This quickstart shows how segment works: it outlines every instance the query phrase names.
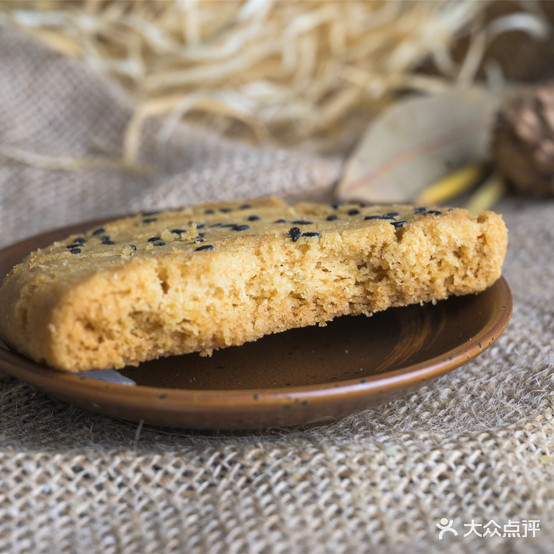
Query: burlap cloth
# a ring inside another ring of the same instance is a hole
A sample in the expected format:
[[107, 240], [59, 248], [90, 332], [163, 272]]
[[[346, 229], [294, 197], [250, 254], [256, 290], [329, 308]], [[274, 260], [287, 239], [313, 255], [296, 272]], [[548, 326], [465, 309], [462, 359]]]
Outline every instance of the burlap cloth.
[[[475, 361], [404, 398], [324, 427], [307, 430], [274, 430], [251, 434], [200, 434], [117, 421], [61, 403], [5, 374], [0, 381], [0, 552], [8, 552], [395, 552], [460, 551], [551, 552], [554, 541], [554, 484], [552, 361], [554, 286], [552, 203], [509, 199], [500, 206], [510, 230], [510, 245], [504, 272], [515, 297], [513, 320], [499, 341]], [[275, 149], [258, 149], [223, 140], [183, 124], [168, 137], [159, 137], [160, 122], [150, 122], [144, 134], [139, 161], [149, 172], [137, 173], [104, 162], [121, 154], [123, 132], [134, 107], [122, 92], [87, 69], [48, 50], [12, 30], [0, 27], [0, 245], [67, 223], [143, 208], [171, 206], [208, 200], [253, 197], [271, 193], [312, 197], [329, 192], [340, 171], [340, 160], [323, 160]], [[538, 519], [540, 530], [525, 538], [467, 535], [471, 521], [502, 533], [510, 522], [522, 535]], [[442, 517], [452, 520], [458, 536], [449, 533], [439, 542], [437, 524]], [[75, 158], [95, 159], [88, 168], [74, 168]]]

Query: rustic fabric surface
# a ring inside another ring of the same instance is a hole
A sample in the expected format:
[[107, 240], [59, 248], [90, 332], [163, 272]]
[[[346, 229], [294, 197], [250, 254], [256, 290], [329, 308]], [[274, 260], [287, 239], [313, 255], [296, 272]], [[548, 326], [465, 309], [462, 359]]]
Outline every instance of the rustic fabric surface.
[[[505, 334], [478, 359], [401, 399], [323, 427], [306, 430], [275, 430], [246, 434], [201, 434], [117, 421], [62, 403], [4, 373], [0, 379], [0, 552], [91, 552], [406, 552], [551, 552], [554, 541], [553, 362], [552, 356], [554, 297], [553, 227], [554, 203], [508, 199], [500, 206], [510, 230], [510, 245], [504, 273], [514, 292], [514, 316]], [[117, 89], [79, 65], [45, 49], [12, 30], [0, 27], [0, 245], [5, 245], [48, 228], [111, 214], [218, 199], [254, 197], [270, 193], [311, 197], [329, 194], [340, 170], [340, 161], [317, 159], [274, 149], [259, 149], [223, 141], [206, 132], [182, 125], [168, 138], [159, 137], [160, 122], [148, 124], [138, 161], [150, 167], [149, 174], [135, 174], [119, 167], [72, 168], [69, 158], [117, 157], [133, 104]], [[472, 520], [496, 535], [508, 525], [528, 538], [465, 535]], [[439, 542], [436, 524], [443, 518], [451, 520], [459, 536], [448, 533]]]

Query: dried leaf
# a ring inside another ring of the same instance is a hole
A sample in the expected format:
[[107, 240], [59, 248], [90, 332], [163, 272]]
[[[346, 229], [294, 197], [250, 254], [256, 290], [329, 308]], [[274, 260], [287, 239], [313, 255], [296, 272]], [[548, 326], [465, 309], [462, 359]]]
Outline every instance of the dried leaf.
[[475, 87], [470, 89], [456, 89], [430, 96], [409, 99], [398, 103], [384, 112], [373, 122], [348, 161], [336, 193], [341, 201], [356, 200], [374, 202], [403, 202], [412, 200], [420, 196], [423, 190], [453, 171], [464, 166], [483, 163], [488, 154], [488, 139], [492, 118], [501, 100], [501, 95], [482, 88]]

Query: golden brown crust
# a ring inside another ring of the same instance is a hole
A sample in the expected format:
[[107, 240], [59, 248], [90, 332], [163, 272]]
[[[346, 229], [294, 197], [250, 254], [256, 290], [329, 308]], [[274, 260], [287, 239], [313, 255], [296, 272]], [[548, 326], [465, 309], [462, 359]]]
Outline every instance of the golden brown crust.
[[268, 333], [324, 322], [345, 314], [368, 314], [391, 307], [442, 299], [448, 296], [478, 292], [490, 286], [500, 276], [508, 235], [500, 216], [489, 211], [475, 217], [460, 209], [437, 210], [407, 206], [324, 205], [304, 203], [291, 207], [274, 198], [262, 202], [208, 205], [183, 210], [141, 215], [116, 221], [32, 253], [8, 275], [0, 288], [0, 334], [9, 345], [38, 361], [62, 370], [77, 371], [132, 365], [161, 356], [198, 351], [205, 352], [254, 340]]

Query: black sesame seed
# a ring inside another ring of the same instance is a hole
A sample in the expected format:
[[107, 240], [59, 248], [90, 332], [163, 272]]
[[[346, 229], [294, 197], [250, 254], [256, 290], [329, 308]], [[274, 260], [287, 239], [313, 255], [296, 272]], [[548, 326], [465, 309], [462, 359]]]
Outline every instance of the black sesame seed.
[[203, 238], [198, 238], [194, 240], [194, 243], [200, 243], [204, 242], [205, 239]]
[[182, 234], [187, 232], [186, 230], [182, 229], [172, 229], [171, 232], [177, 234]]
[[160, 237], [153, 236], [155, 237], [151, 237], [146, 240], [149, 242], [155, 242], [162, 239], [160, 239]]
[[157, 220], [157, 218], [147, 218], [142, 220], [142, 223], [148, 224], [149, 223], [156, 222]]
[[251, 207], [251, 205], [249, 204], [243, 204], [245, 205], [241, 205], [239, 209], [243, 210], [250, 209]]
[[336, 209], [335, 210], [339, 208], [339, 204], [335, 204], [337, 203], [333, 204], [330, 205], [332, 209]]
[[302, 237], [303, 236], [308, 237], [319, 237], [321, 236], [320, 233], [316, 232], [306, 232], [308, 233], [303, 233]]
[[103, 240], [102, 243], [104, 245], [114, 245], [115, 243], [113, 241], [109, 240]]
[[291, 238], [293, 242], [295, 242], [299, 239], [302, 234], [301, 230], [297, 227], [292, 227], [289, 231], [288, 233]]
[[284, 219], [280, 219], [278, 220], [277, 220], [273, 223], [286, 223], [286, 220]]
[[100, 240], [104, 241], [106, 240], [110, 240], [110, 235], [104, 235], [100, 237]]
[[197, 224], [196, 227], [197, 229], [201, 229], [205, 227], [206, 225], [203, 223], [199, 223], [201, 224]]
[[379, 215], [371, 215], [373, 216], [368, 216], [364, 217], [364, 220], [375, 220], [384, 219], [384, 217]]
[[67, 249], [77, 248], [81, 246], [81, 244], [77, 243], [73, 243], [66, 246]]
[[331, 215], [327, 216], [326, 220], [329, 221], [334, 221], [338, 219], [338, 216], [336, 215]]
[[201, 232], [197, 234], [198, 237], [203, 238], [205, 235], [205, 233], [203, 232]]
[[313, 222], [306, 220], [296, 220], [291, 222], [294, 224], [299, 225], [306, 225], [313, 224]]
[[431, 215], [442, 215], [442, 212], [438, 210], [430, 210], [426, 212], [428, 213], [426, 214]]
[[221, 208], [218, 210], [222, 213], [228, 213], [232, 211], [230, 208]]
[[424, 213], [427, 209], [428, 208], [422, 207], [415, 207], [414, 210], [417, 213]]
[[80, 248], [76, 247], [78, 248], [73, 248], [69, 251], [73, 254], [78, 254], [82, 252], [81, 248]]
[[227, 224], [221, 224], [219, 225], [223, 228], [233, 228], [237, 225], [233, 223], [229, 223]]
[[166, 245], [166, 242], [162, 240], [158, 240], [154, 242], [154, 246], [162, 246]]
[[390, 213], [383, 214], [383, 218], [393, 218], [399, 215], [399, 213], [397, 212], [388, 212]]
[[206, 210], [203, 212], [206, 214], [214, 214], [215, 212], [214, 210], [210, 209]]
[[361, 212], [357, 209], [351, 209], [347, 211], [347, 215], [352, 216], [357, 215]]
[[157, 211], [148, 211], [142, 212], [142, 215], [147, 217], [150, 216], [156, 215], [160, 213], [159, 210], [155, 210]]
[[391, 221], [390, 224], [397, 228], [400, 227], [401, 227], [407, 223], [406, 221]]
[[195, 249], [195, 251], [209, 250], [213, 250], [214, 247], [211, 245], [204, 245]]
[[260, 217], [256, 215], [252, 215], [248, 217], [248, 221], [256, 221], [260, 220]]
[[233, 228], [234, 231], [243, 231], [249, 229], [249, 225], [245, 225], [247, 224], [243, 225], [235, 225]]
[[137, 251], [137, 247], [133, 244], [130, 244], [129, 247], [133, 250], [131, 251], [135, 252]]
[[86, 243], [86, 239], [82, 237], [78, 237], [74, 239], [73, 242], [77, 244], [82, 244]]
[[208, 226], [211, 228], [220, 227], [223, 225], [220, 223], [215, 223]]
[[101, 234], [105, 232], [105, 229], [102, 227], [97, 229], [92, 232], [92, 235], [96, 236]]

